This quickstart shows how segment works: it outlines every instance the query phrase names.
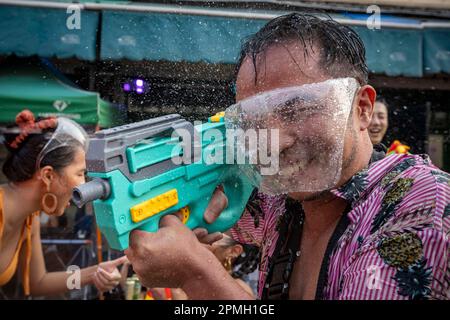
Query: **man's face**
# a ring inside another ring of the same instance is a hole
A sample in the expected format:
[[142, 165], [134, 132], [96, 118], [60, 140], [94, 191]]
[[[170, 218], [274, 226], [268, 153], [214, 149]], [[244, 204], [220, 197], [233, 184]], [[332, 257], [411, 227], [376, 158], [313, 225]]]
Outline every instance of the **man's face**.
[[370, 138], [373, 144], [377, 144], [381, 142], [387, 130], [388, 126], [388, 115], [386, 105], [380, 102], [375, 102], [374, 111], [370, 125], [368, 130]]
[[[290, 43], [283, 46], [273, 46], [267, 49], [264, 57], [260, 54], [257, 66], [257, 80], [255, 84], [255, 72], [253, 64], [250, 58], [245, 59], [238, 73], [236, 85], [236, 102], [261, 93], [277, 89], [321, 82], [331, 79], [331, 77], [325, 74], [319, 64], [319, 49], [315, 48], [315, 53], [311, 52], [305, 61], [302, 49], [294, 43]], [[298, 153], [299, 148], [308, 148], [308, 143], [321, 143], [324, 147], [324, 152], [327, 152], [327, 148], [334, 148], [330, 144], [333, 139], [322, 132], [326, 124], [320, 115], [313, 115], [304, 122], [301, 128], [290, 126], [287, 122], [283, 122], [279, 119], [273, 119], [273, 125], [280, 130], [279, 140], [280, 148], [280, 168], [286, 168], [286, 175], [291, 175], [293, 179], [304, 173], [308, 179], [308, 174], [314, 177], [318, 174], [313, 171], [325, 164], [317, 165], [319, 159], [301, 159], [302, 155]], [[356, 131], [360, 124], [351, 117], [346, 125], [342, 162], [343, 160], [342, 171], [351, 165], [353, 158], [353, 154], [358, 143], [358, 135]], [[316, 197], [318, 193], [303, 193], [295, 193], [295, 199], [304, 200]], [[303, 173], [293, 169], [298, 161], [308, 164], [308, 169]]]

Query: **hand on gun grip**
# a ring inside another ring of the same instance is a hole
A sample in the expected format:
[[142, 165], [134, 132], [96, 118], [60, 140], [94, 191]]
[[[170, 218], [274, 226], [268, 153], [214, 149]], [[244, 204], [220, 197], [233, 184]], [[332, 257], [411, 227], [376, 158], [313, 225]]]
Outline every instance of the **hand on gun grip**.
[[[202, 250], [212, 243], [221, 239], [223, 235], [219, 232], [208, 234], [207, 230], [203, 228], [197, 228], [192, 231], [182, 223], [182, 215], [178, 212], [172, 215], [167, 215], [161, 218], [158, 231], [153, 233], [137, 230], [132, 231], [130, 235], [129, 247], [125, 252], [132, 264], [134, 269], [144, 286], [150, 287], [181, 287], [184, 281], [194, 273], [190, 271], [198, 267], [195, 265], [199, 263], [204, 264], [204, 260]], [[215, 221], [223, 210], [228, 206], [228, 200], [220, 186], [214, 192], [206, 210], [204, 214], [205, 220], [211, 223]]]
[[144, 286], [149, 288], [158, 287], [182, 287], [183, 283], [192, 276], [193, 272], [200, 264], [204, 263], [203, 253], [205, 249], [202, 244], [198, 241], [193, 232], [182, 223], [179, 217], [175, 215], [167, 215], [161, 218], [158, 231], [154, 232], [148, 232], [140, 230], [133, 230], [130, 234], [129, 247], [125, 252], [133, 266], [133, 269], [136, 273]]

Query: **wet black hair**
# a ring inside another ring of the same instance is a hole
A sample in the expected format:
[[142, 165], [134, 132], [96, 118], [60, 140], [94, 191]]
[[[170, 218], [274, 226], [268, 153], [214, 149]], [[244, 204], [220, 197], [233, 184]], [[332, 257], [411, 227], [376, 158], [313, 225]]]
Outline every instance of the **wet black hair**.
[[[36, 162], [39, 154], [51, 137], [55, 129], [45, 129], [42, 133], [30, 134], [17, 148], [13, 148], [9, 145], [20, 133], [8, 133], [9, 129], [14, 129], [14, 127], [9, 127], [3, 134], [5, 139], [4, 144], [9, 152], [2, 169], [3, 173], [10, 182], [22, 182], [31, 179], [36, 171]], [[67, 140], [67, 146], [63, 146], [52, 151], [45, 155], [40, 164], [40, 168], [50, 165], [55, 171], [60, 172], [64, 168], [71, 164], [75, 156], [77, 148], [82, 146], [79, 142], [74, 139]]]
[[361, 85], [367, 84], [369, 71], [366, 64], [365, 55], [365, 48], [361, 39], [353, 29], [337, 22], [327, 15], [296, 12], [278, 17], [270, 21], [260, 30], [246, 39], [241, 47], [241, 51], [236, 65], [235, 76], [236, 77], [243, 62], [246, 57], [251, 57], [255, 73], [255, 84], [257, 81], [257, 58], [260, 54], [264, 54], [268, 48], [276, 44], [284, 44], [291, 41], [298, 41], [302, 47], [305, 59], [306, 59], [316, 46], [321, 51], [319, 64], [324, 71], [332, 77], [338, 78], [345, 77], [352, 77], [357, 79]]
[[380, 96], [379, 95], [376, 99], [376, 103], [377, 102], [384, 104], [387, 110], [389, 110], [389, 105], [384, 97]]

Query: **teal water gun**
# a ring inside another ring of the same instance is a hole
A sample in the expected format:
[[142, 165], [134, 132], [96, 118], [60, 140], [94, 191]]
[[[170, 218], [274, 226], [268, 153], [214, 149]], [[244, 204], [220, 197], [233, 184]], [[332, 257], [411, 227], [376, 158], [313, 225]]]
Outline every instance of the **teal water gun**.
[[[232, 227], [240, 217], [254, 188], [236, 164], [216, 163], [208, 163], [207, 159], [216, 151], [221, 152], [226, 157], [226, 138], [223, 112], [209, 118], [207, 123], [195, 125], [185, 120], [179, 115], [169, 115], [96, 132], [90, 141], [86, 159], [88, 175], [92, 180], [74, 189], [72, 200], [79, 208], [92, 200], [97, 223], [112, 249], [125, 250], [128, 246], [130, 232], [135, 229], [151, 232], [157, 231], [162, 216], [180, 211], [183, 216], [183, 222], [191, 229], [202, 227], [210, 232], [225, 231]], [[224, 191], [228, 198], [228, 206], [214, 223], [209, 224], [203, 219], [204, 212], [215, 189], [219, 185], [223, 186]], [[180, 141], [187, 138], [176, 135], [181, 129], [193, 136], [197, 134], [200, 146], [191, 140], [191, 155], [181, 163], [174, 161], [174, 155], [182, 157], [189, 153], [181, 147]], [[222, 133], [221, 138], [211, 134], [211, 130]], [[200, 160], [195, 160], [201, 152]]]

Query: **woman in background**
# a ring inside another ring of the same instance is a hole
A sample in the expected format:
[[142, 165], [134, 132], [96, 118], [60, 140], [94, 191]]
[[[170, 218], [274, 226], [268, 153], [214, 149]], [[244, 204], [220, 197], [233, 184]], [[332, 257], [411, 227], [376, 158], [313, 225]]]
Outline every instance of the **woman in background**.
[[386, 102], [382, 99], [375, 102], [374, 107], [373, 115], [368, 130], [369, 134], [372, 144], [376, 145], [381, 143], [385, 135], [388, 128], [389, 123], [388, 118], [388, 111]]
[[[64, 271], [47, 273], [41, 245], [39, 216], [42, 211], [51, 216], [61, 216], [69, 205], [73, 188], [85, 182], [85, 154], [88, 141], [87, 135], [79, 125], [66, 118], [52, 118], [36, 121], [32, 113], [25, 109], [16, 118], [17, 127], [10, 128], [4, 133], [6, 146], [9, 152], [8, 158], [3, 166], [3, 172], [10, 182], [0, 187], [0, 287], [9, 282], [20, 266], [22, 271], [22, 279], [24, 294], [37, 296], [58, 294], [69, 290], [68, 280], [71, 274]], [[117, 267], [126, 261], [126, 256], [112, 261], [106, 262], [80, 270], [80, 286], [94, 284], [100, 292], [112, 290], [118, 283], [121, 277]]]
[[380, 99], [375, 102], [373, 115], [368, 130], [371, 141], [377, 151], [383, 150], [387, 155], [394, 154], [406, 154], [410, 149], [410, 147], [401, 143], [399, 140], [394, 140], [391, 145], [387, 148], [381, 143], [385, 135], [388, 128], [389, 123], [388, 118], [388, 105], [384, 99]]

